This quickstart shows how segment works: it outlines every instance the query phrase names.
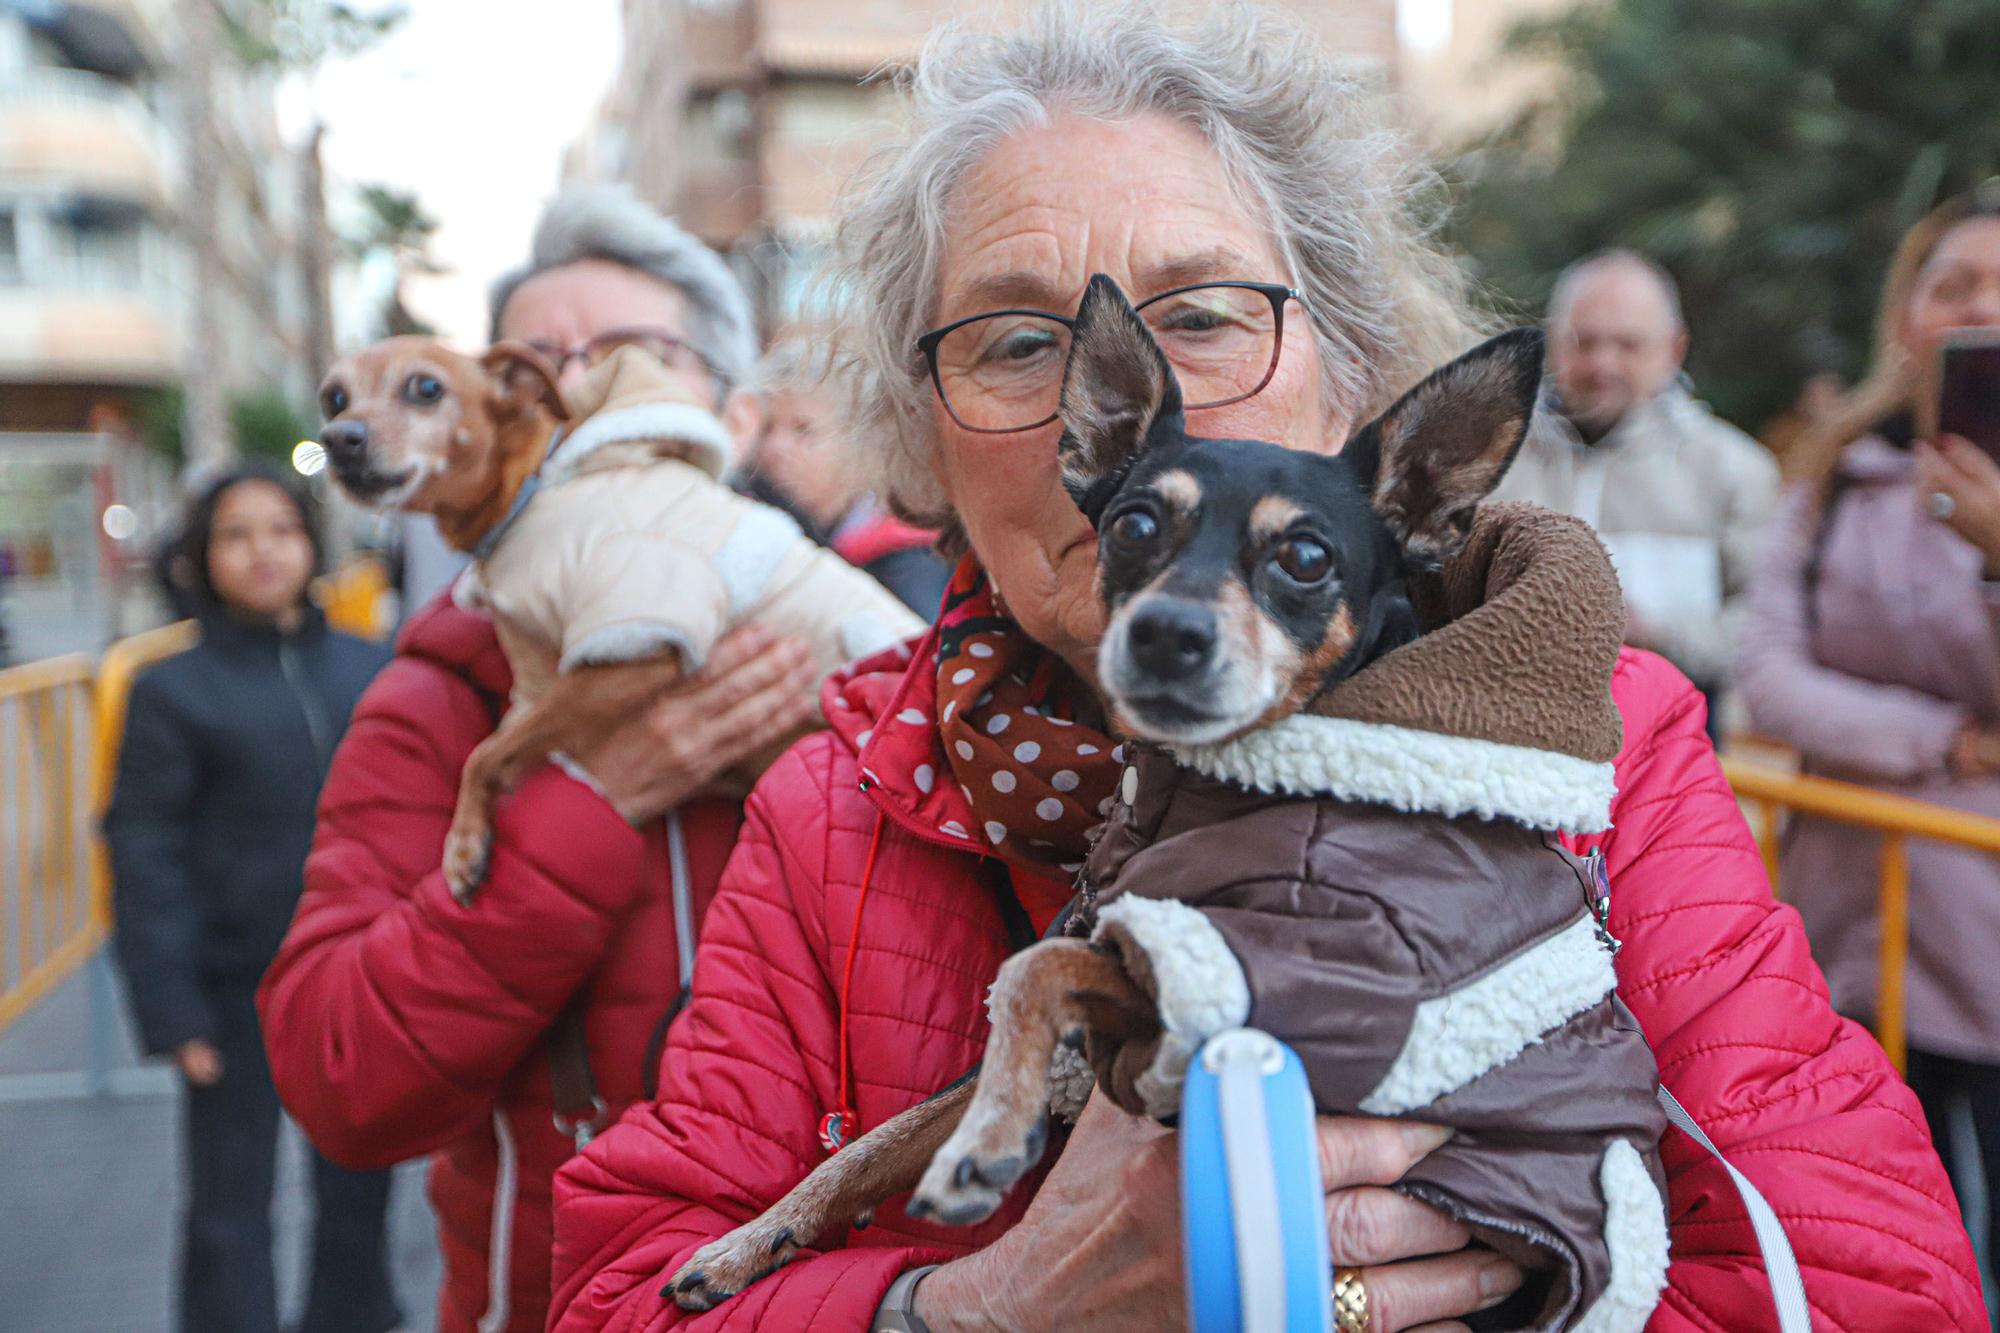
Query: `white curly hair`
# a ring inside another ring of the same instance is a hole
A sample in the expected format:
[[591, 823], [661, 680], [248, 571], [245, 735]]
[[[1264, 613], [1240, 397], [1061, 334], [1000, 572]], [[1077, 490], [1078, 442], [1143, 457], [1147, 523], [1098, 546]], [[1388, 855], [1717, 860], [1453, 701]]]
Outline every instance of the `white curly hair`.
[[1216, 5], [1191, 26], [1177, 26], [1152, 6], [1101, 6], [1055, 0], [1041, 5], [1014, 33], [992, 34], [948, 24], [929, 37], [915, 65], [896, 76], [910, 112], [904, 138], [876, 155], [847, 189], [827, 277], [839, 316], [834, 335], [850, 407], [846, 445], [866, 482], [908, 519], [944, 530], [947, 550], [963, 542], [929, 464], [935, 442], [930, 383], [913, 343], [933, 323], [948, 201], [960, 179], [1006, 136], [1068, 114], [1113, 121], [1151, 113], [1191, 126], [1212, 145], [1251, 207], [1262, 211], [1316, 331], [1324, 391], [1331, 402], [1364, 419], [1468, 344], [1476, 331], [1460, 273], [1414, 207], [1436, 178], [1417, 152], [1381, 119], [1381, 99], [1362, 77], [1342, 70], [1316, 38], [1294, 21], [1242, 3]]

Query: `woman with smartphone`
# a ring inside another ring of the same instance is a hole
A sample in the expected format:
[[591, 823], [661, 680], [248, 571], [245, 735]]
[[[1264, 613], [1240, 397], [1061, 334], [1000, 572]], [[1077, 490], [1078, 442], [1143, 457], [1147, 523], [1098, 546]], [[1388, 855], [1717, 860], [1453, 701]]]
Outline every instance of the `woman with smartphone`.
[[[1880, 310], [1876, 368], [1827, 425], [1800, 445], [1806, 462], [1780, 507], [1751, 595], [1751, 614], [1740, 651], [1740, 686], [1756, 727], [1797, 747], [1808, 770], [1989, 816], [2000, 816], [2000, 429], [2000, 406], [1978, 372], [1999, 351], [1958, 350], [2000, 334], [2000, 193], [1988, 192], [1942, 206], [1908, 232], [1891, 266]], [[1926, 841], [1910, 844], [1910, 962], [1907, 983], [1909, 1075], [1963, 1200], [1971, 1173], [2000, 1165], [2000, 859]], [[1799, 817], [1788, 832], [1780, 877], [1802, 916], [1840, 1012], [1865, 1021], [1874, 1015], [1877, 987], [1876, 834], [1828, 821]], [[1952, 1107], [1969, 1098], [1983, 1162], [1955, 1162], [1948, 1127]], [[2000, 1196], [1988, 1181], [1989, 1233], [2000, 1238]], [[1953, 406], [1944, 421], [1981, 439], [1938, 431], [1939, 401]]]

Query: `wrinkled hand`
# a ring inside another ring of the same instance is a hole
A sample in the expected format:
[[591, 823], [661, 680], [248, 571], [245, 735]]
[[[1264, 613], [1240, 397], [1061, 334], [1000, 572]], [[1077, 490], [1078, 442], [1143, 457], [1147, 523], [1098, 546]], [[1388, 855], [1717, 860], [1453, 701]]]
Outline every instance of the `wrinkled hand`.
[[[1093, 1094], [1060, 1157], [1020, 1222], [990, 1247], [937, 1269], [918, 1289], [916, 1311], [936, 1333], [958, 1330], [1171, 1330], [1185, 1328], [1186, 1302], [1181, 1255], [1178, 1146], [1175, 1134], [1152, 1121], [1127, 1115]], [[1496, 1304], [1520, 1284], [1521, 1272], [1498, 1255], [1467, 1249], [1467, 1230], [1428, 1207], [1386, 1188], [1446, 1139], [1446, 1131], [1428, 1126], [1372, 1119], [1321, 1117], [1318, 1126], [1333, 1264], [1362, 1268], [1374, 1333], [1420, 1329], [1433, 1333], [1465, 1327], [1449, 1320]]]
[[2000, 466], [1984, 451], [1958, 436], [1945, 436], [1937, 446], [1921, 441], [1916, 446], [1917, 465], [1916, 484], [1920, 502], [1929, 505], [1931, 495], [1943, 494], [1951, 498], [1953, 513], [1941, 521], [1983, 553], [1987, 578], [2000, 577]]
[[794, 733], [812, 717], [817, 703], [818, 670], [809, 650], [799, 642], [779, 639], [753, 624], [733, 631], [719, 642], [703, 670], [593, 748], [570, 756], [590, 775], [621, 815], [635, 825], [646, 823], [684, 802], [729, 768]]
[[194, 1038], [183, 1043], [174, 1050], [174, 1060], [184, 1078], [193, 1086], [205, 1088], [213, 1086], [221, 1080], [224, 1072], [224, 1064], [218, 1049], [206, 1039]]

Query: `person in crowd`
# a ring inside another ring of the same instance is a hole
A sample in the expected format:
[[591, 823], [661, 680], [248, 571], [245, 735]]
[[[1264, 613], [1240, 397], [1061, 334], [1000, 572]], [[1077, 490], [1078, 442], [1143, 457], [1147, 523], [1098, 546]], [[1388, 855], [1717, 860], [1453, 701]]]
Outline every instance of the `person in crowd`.
[[[1918, 387], [1947, 330], [2000, 326], [2000, 200], [1950, 202], [1909, 231], [1890, 268], [1880, 308], [1876, 368], [1824, 430], [1801, 446], [1810, 465], [1785, 496], [1753, 586], [1739, 682], [1755, 727], [1798, 749], [1807, 769], [1991, 817], [2000, 813], [2000, 465], [1969, 441], [1921, 438]], [[1973, 851], [1918, 840], [1909, 844], [1908, 1078], [1942, 1147], [1953, 1102], [1968, 1098], [1985, 1168], [1989, 1236], [2000, 1237], [2000, 1197], [1992, 1171], [2000, 1161], [2000, 977], [1989, 947], [2000, 935], [2000, 860]], [[1854, 826], [1800, 816], [1787, 834], [1780, 878], [1801, 914], [1839, 1011], [1867, 1021], [1875, 1016], [1878, 977], [1877, 836]], [[1961, 1197], [1970, 1197], [1979, 1162], [1952, 1162]]]
[[[298, 901], [320, 785], [358, 698], [387, 658], [385, 649], [331, 630], [306, 593], [320, 555], [308, 504], [288, 478], [245, 465], [211, 479], [195, 499], [169, 566], [201, 622], [198, 645], [142, 672], [131, 690], [112, 800], [103, 824], [113, 869], [116, 950], [144, 1048], [172, 1058], [185, 1084], [183, 1129], [189, 1181], [179, 1291], [179, 1326], [188, 1333], [274, 1333], [279, 1328], [271, 1214], [281, 1111], [258, 1027], [254, 993]], [[304, 1333], [382, 1333], [402, 1322], [387, 1268], [384, 1226], [390, 1181], [385, 1171], [353, 1172], [315, 1154], [312, 1165], [316, 1211]]]
[[759, 362], [755, 382], [762, 425], [739, 461], [739, 484], [746, 493], [790, 512], [814, 538], [875, 578], [918, 614], [928, 619], [936, 615], [951, 570], [934, 549], [935, 534], [898, 519], [858, 484], [835, 434], [837, 415], [821, 371], [811, 364], [812, 350], [802, 337], [779, 340]]
[[1682, 369], [1689, 342], [1676, 286], [1666, 271], [1631, 251], [1613, 250], [1585, 258], [1562, 273], [1552, 295], [1547, 319], [1552, 400], [1494, 497], [1530, 500], [1584, 519], [1595, 527], [1614, 556], [1627, 597], [1627, 641], [1667, 656], [1715, 701], [1726, 684], [1758, 544], [1779, 484], [1775, 459], [1756, 441], [1714, 415], [1690, 393]]
[[[445, 1270], [438, 1320], [441, 1330], [541, 1330], [548, 1306], [552, 1173], [592, 1128], [651, 1089], [660, 1043], [692, 966], [694, 934], [741, 822], [741, 801], [696, 797], [717, 775], [793, 733], [811, 715], [816, 675], [807, 650], [752, 629], [722, 640], [701, 674], [595, 747], [525, 776], [500, 807], [489, 877], [471, 908], [454, 902], [438, 867], [464, 761], [506, 709], [512, 680], [489, 618], [456, 607], [447, 594], [416, 614], [401, 633], [396, 657], [364, 700], [330, 774], [300, 910], [259, 995], [273, 1070], [286, 1105], [327, 1155], [363, 1167], [434, 1153], [431, 1186]], [[718, 256], [623, 191], [579, 187], [557, 196], [539, 222], [529, 263], [494, 288], [493, 335], [540, 345], [570, 383], [618, 346], [642, 345], [720, 406], [751, 369], [757, 351], [746, 297]], [[557, 1085], [601, 1099], [603, 1111], [553, 1121]]]
[[[1102, 630], [1092, 530], [1060, 483], [1051, 378], [1088, 279], [1102, 271], [1141, 302], [1203, 282], [1279, 283], [1268, 323], [1241, 316], [1273, 356], [1267, 381], [1240, 402], [1190, 405], [1190, 430], [1326, 450], [1471, 341], [1454, 267], [1401, 207], [1420, 169], [1374, 117], [1372, 97], [1291, 21], [1227, 6], [1189, 30], [1119, 7], [1051, 4], [1012, 34], [935, 33], [913, 67], [909, 137], [857, 183], [839, 232], [848, 345], [861, 362], [845, 424], [866, 447], [879, 495], [965, 556], [930, 638], [837, 675], [824, 693], [833, 731], [805, 739], [763, 779], [709, 920], [690, 1007], [667, 1040], [658, 1101], [640, 1105], [559, 1172], [553, 1329], [1171, 1329], [1184, 1318], [1175, 1137], [1098, 1099], [991, 1220], [964, 1230], [913, 1221], [891, 1204], [865, 1229], [831, 1236], [708, 1315], [684, 1316], [660, 1289], [698, 1247], [763, 1211], [836, 1147], [962, 1077], [982, 1056], [987, 988], [1009, 950], [1051, 924], [1123, 765], [1090, 685]], [[1610, 834], [1585, 841], [1607, 859], [1621, 992], [1657, 1053], [1665, 1082], [1784, 1218], [1815, 1313], [1825, 1327], [1985, 1328], [1971, 1251], [1913, 1099], [1865, 1030], [1834, 1015], [1794, 914], [1773, 901], [1756, 850], [1703, 732], [1701, 697], [1657, 656], [1627, 650], [1611, 683], [1625, 732]], [[1525, 1275], [1437, 1214], [1386, 1187], [1440, 1140], [1439, 1131], [1391, 1120], [1321, 1120], [1332, 1259], [1365, 1296], [1370, 1332], [1441, 1327], [1506, 1299]], [[1721, 1165], [1676, 1130], [1665, 1141], [1674, 1259], [1656, 1330], [1770, 1328], [1773, 1308], [1752, 1228]], [[973, 354], [999, 336], [1044, 364], [1034, 399], [982, 393], [934, 331], [989, 314], [1003, 321], [972, 341]], [[1227, 288], [1165, 310], [1240, 311]]]

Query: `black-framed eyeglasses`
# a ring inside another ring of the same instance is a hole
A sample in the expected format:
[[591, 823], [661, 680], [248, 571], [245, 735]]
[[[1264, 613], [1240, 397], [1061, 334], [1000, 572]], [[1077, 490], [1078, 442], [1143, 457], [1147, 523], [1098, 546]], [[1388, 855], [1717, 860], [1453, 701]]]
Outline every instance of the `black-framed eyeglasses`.
[[630, 326], [607, 330], [581, 343], [566, 347], [550, 339], [523, 339], [525, 343], [549, 360], [556, 376], [560, 376], [571, 360], [581, 359], [588, 368], [598, 366], [621, 347], [634, 346], [670, 367], [698, 366], [721, 386], [726, 387], [726, 380], [710, 360], [678, 334], [659, 326]]
[[[1036, 429], [1055, 421], [1074, 318], [1031, 309], [1006, 309], [970, 316], [925, 333], [915, 342], [946, 410], [961, 427], [979, 433], [1010, 433]], [[1298, 290], [1283, 284], [1224, 281], [1186, 285], [1153, 296], [1135, 306], [1177, 373], [1187, 410], [1217, 407], [1247, 399], [1264, 389], [1274, 375], [1282, 352], [1284, 308], [1289, 300], [1302, 299]]]

